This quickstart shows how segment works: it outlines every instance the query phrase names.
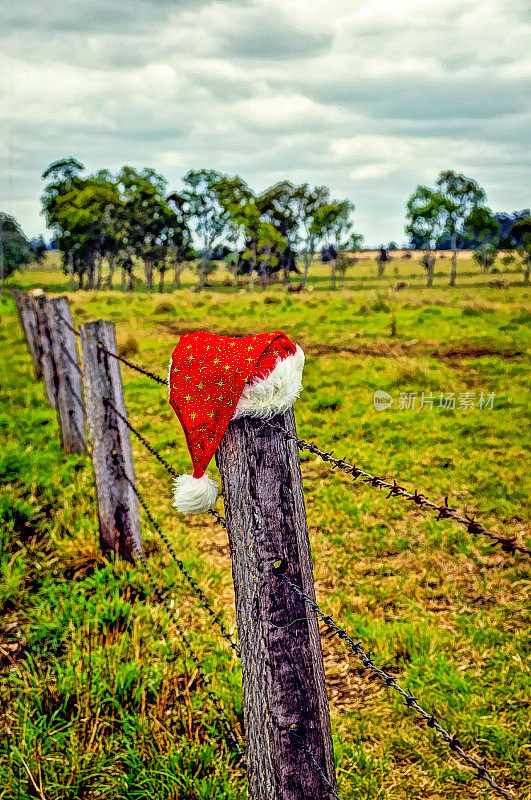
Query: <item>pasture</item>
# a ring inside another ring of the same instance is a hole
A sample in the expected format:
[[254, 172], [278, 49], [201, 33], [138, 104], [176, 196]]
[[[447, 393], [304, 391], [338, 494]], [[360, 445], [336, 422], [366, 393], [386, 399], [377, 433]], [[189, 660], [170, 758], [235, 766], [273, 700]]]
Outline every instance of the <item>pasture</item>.
[[[307, 291], [288, 295], [280, 284], [236, 291], [221, 268], [209, 279], [210, 286], [200, 294], [191, 291], [193, 273], [182, 274], [183, 289], [163, 293], [67, 292], [68, 280], [53, 261], [13, 277], [8, 284], [27, 290], [38, 285], [49, 295], [68, 293], [76, 325], [99, 317], [115, 322], [120, 353], [163, 376], [180, 333], [203, 329], [232, 335], [283, 329], [307, 354], [303, 393], [295, 408], [299, 435], [383, 478], [391, 478], [439, 503], [444, 497], [494, 530], [531, 544], [527, 515], [529, 483], [525, 465], [529, 447], [529, 352], [530, 292], [516, 268], [485, 276], [469, 258], [459, 259], [457, 287], [448, 288], [449, 259], [438, 260], [433, 289], [427, 290], [421, 264], [396, 258], [379, 280], [374, 259], [358, 261], [330, 292], [327, 265], [313, 266]], [[185, 655], [172, 626], [138, 567], [104, 561], [98, 551], [93, 482], [89, 459], [60, 452], [55, 416], [33, 375], [11, 298], [0, 303], [2, 405], [0, 412], [1, 625], [0, 640], [0, 798], [39, 798], [233, 800], [245, 797], [245, 778], [227, 750], [198, 673]], [[530, 766], [529, 556], [507, 554], [456, 526], [336, 472], [305, 452], [301, 457], [318, 601], [448, 728], [477, 757], [486, 759], [495, 778], [519, 798], [531, 797]], [[362, 670], [337, 639], [323, 638], [340, 794], [342, 800], [452, 800], [493, 796], [432, 732]], [[178, 553], [229, 626], [234, 629], [234, 602], [227, 535], [207, 516], [183, 517], [171, 507], [169, 477], [133, 438], [137, 482]], [[242, 725], [240, 668], [193, 599], [146, 519], [143, 532], [152, 565], [236, 726]], [[184, 438], [162, 388], [122, 367], [129, 418], [180, 473], [190, 468]], [[391, 407], [377, 412], [372, 399], [379, 389], [393, 398]], [[507, 289], [487, 286], [495, 277], [509, 281]]]

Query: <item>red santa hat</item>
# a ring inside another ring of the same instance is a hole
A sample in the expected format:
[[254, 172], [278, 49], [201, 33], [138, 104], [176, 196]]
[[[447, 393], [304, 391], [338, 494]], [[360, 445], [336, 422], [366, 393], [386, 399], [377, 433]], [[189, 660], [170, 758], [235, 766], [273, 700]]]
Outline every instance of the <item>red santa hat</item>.
[[246, 416], [268, 418], [291, 408], [302, 389], [303, 352], [283, 332], [275, 332], [239, 338], [201, 332], [182, 335], [170, 361], [168, 378], [170, 403], [175, 411], [183, 428], [193, 465], [193, 475], [181, 475], [174, 481], [174, 507], [185, 513], [203, 511], [213, 506], [217, 496], [218, 485], [204, 473], [231, 420]]

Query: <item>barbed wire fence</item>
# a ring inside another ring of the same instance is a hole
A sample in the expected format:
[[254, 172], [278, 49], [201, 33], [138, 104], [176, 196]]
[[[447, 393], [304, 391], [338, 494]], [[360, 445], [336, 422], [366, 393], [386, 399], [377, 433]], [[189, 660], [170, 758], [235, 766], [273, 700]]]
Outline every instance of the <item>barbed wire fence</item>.
[[[457, 754], [496, 794], [509, 800], [515, 797], [493, 778], [486, 765], [466, 752], [456, 734], [451, 735], [432, 713], [426, 711], [411, 692], [403, 689], [392, 675], [376, 665], [371, 656], [332, 617], [324, 612], [313, 597], [290, 577], [290, 565], [281, 558], [268, 565], [278, 584], [288, 588], [293, 595], [303, 602], [309, 619], [312, 615], [320, 620], [329, 632], [341, 639], [360, 660], [364, 670], [377, 677], [380, 683], [398, 694], [407, 708], [412, 710], [446, 742], [451, 751]], [[471, 535], [483, 535], [508, 554], [531, 554], [531, 550], [518, 542], [515, 537], [507, 537], [493, 532], [477, 520], [450, 507], [446, 497], [444, 504], [436, 504], [419, 491], [410, 492], [396, 482], [383, 479], [299, 437], [278, 422], [261, 421], [253, 423], [261, 430], [269, 430], [281, 435], [287, 442], [294, 443], [300, 451], [306, 450], [330, 465], [332, 470], [340, 470], [371, 487], [388, 489], [388, 498], [399, 497], [421, 509], [426, 508], [437, 514], [437, 519], [448, 519], [464, 526]], [[240, 647], [197, 582], [185, 566], [154, 516], [145, 498], [136, 485], [136, 481], [123, 466], [115, 452], [116, 468], [142, 508], [149, 522], [180, 571], [196, 600], [217, 627], [234, 654], [239, 657], [241, 653]], [[240, 740], [219, 699], [213, 691], [211, 682], [185, 633], [169, 601], [157, 586], [157, 580], [143, 552], [137, 548], [134, 556], [149, 577], [158, 600], [164, 607], [176, 628], [183, 646], [200, 674], [210, 699], [221, 721], [227, 743], [244, 766], [248, 766]], [[308, 764], [320, 780], [321, 790], [329, 796], [339, 800], [335, 786], [318, 756], [308, 745], [297, 723], [288, 725], [288, 735], [296, 743]], [[158, 462], [174, 480], [179, 474], [158, 450], [127, 418], [110, 397], [102, 396], [101, 402], [106, 413], [112, 413]], [[160, 385], [168, 385], [167, 380], [125, 358], [98, 340], [96, 345], [106, 356], [122, 363]], [[57, 317], [70, 333], [80, 338], [81, 332], [57, 310]], [[75, 373], [81, 374], [82, 369], [66, 348], [65, 355]], [[227, 529], [227, 521], [213, 508], [210, 513], [219, 524]], [[291, 622], [287, 627], [291, 637], [297, 636]], [[72, 391], [72, 377], [66, 373], [65, 378]], [[74, 401], [83, 407], [83, 399], [77, 394]]]

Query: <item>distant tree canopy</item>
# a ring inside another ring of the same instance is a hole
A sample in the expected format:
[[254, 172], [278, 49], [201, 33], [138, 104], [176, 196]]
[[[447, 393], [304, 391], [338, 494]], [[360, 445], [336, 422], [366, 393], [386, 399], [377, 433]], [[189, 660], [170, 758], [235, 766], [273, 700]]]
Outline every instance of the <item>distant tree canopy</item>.
[[524, 234], [518, 224], [521, 221], [529, 220], [531, 216], [531, 210], [529, 208], [519, 211], [515, 211], [511, 213], [495, 213], [494, 216], [500, 227], [499, 232], [499, 247], [502, 249], [510, 249], [519, 248], [524, 245]]
[[413, 247], [425, 249], [427, 253], [423, 262], [426, 268], [428, 286], [432, 285], [435, 261], [430, 251], [439, 248], [442, 242], [448, 243], [452, 253], [452, 263], [450, 277], [450, 286], [455, 285], [457, 272], [457, 249], [466, 242], [472, 243], [475, 237], [480, 237], [483, 245], [488, 241], [493, 244], [499, 227], [490, 210], [484, 205], [486, 194], [476, 181], [462, 174], [447, 170], [440, 173], [436, 181], [435, 187], [419, 186], [408, 200], [406, 232]]
[[133, 288], [133, 269], [137, 263], [143, 264], [146, 288], [153, 289], [153, 272], [158, 269], [162, 289], [166, 270], [172, 265], [175, 272], [174, 285], [178, 286], [182, 264], [198, 255], [198, 288], [203, 287], [208, 276], [217, 266], [215, 262], [228, 256], [227, 264], [236, 281], [240, 275], [249, 274], [251, 289], [255, 277], [265, 280], [280, 270], [287, 281], [289, 272], [298, 270], [294, 257], [302, 251], [304, 257], [304, 284], [311, 259], [320, 244], [334, 245], [338, 251], [350, 243], [359, 247], [360, 235], [350, 239], [354, 206], [348, 200], [330, 201], [328, 188], [281, 181], [257, 195], [240, 176], [230, 176], [214, 170], [190, 170], [183, 178], [183, 189], [168, 194], [166, 179], [152, 169], [139, 170], [125, 165], [115, 176], [103, 169], [92, 175], [84, 175], [84, 166], [76, 158], [65, 158], [51, 164], [42, 175], [48, 182], [42, 195], [43, 212], [53, 233], [53, 243], [60, 252], [64, 270], [70, 274], [72, 287], [76, 278], [79, 287], [100, 288], [102, 280], [101, 262], [106, 259], [110, 273], [108, 283], [112, 286], [112, 273], [117, 265], [122, 271], [122, 287]]
[[14, 217], [5, 213], [0, 211], [0, 282], [11, 276], [16, 270], [35, 260], [36, 254], [35, 250], [22, 231], [21, 227]]

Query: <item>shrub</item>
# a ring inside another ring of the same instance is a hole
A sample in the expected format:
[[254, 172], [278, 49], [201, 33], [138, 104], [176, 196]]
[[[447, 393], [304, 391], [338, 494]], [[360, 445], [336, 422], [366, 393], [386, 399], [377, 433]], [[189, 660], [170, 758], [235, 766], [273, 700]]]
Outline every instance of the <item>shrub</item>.
[[118, 354], [125, 357], [136, 354], [138, 351], [138, 345], [137, 341], [134, 337], [130, 335], [122, 344], [118, 346]]
[[485, 270], [489, 270], [495, 262], [497, 255], [497, 250], [492, 244], [486, 244], [474, 250], [473, 259]]
[[161, 314], [174, 313], [175, 309], [172, 303], [162, 301], [155, 307], [154, 312], [156, 314]]
[[382, 311], [385, 312], [390, 312], [390, 307], [387, 299], [382, 293], [378, 293], [376, 298], [372, 304], [372, 310], [378, 312]]

